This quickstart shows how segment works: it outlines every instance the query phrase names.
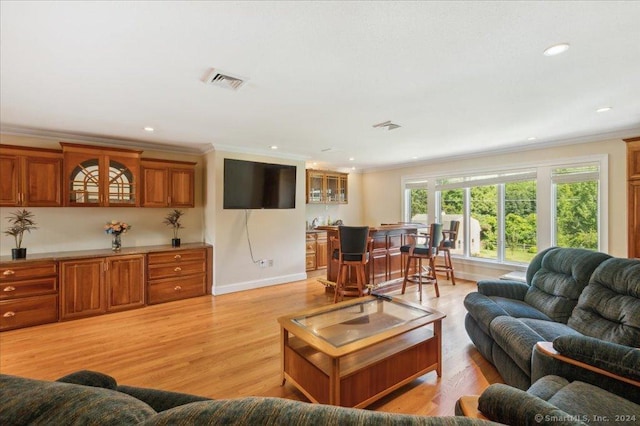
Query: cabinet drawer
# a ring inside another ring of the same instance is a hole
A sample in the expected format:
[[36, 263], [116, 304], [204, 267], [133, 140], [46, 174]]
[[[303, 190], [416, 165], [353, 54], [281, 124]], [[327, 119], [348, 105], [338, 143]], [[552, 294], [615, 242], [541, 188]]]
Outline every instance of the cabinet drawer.
[[306, 245], [306, 253], [308, 254], [315, 253], [316, 249], [316, 243], [315, 241], [313, 242], [307, 242]]
[[314, 254], [306, 255], [306, 269], [307, 271], [311, 270], [315, 270], [317, 268], [316, 255]]
[[148, 294], [148, 303], [153, 304], [205, 295], [206, 293], [206, 283], [205, 274], [194, 276], [181, 279], [176, 279], [160, 280], [149, 283]]
[[47, 295], [45, 296], [40, 296], [10, 300], [0, 301], [0, 331], [53, 322], [58, 321], [58, 299], [56, 295]]
[[46, 262], [44, 263], [37, 263], [14, 265], [0, 267], [0, 282], [28, 279], [38, 277], [57, 275], [57, 262]]
[[40, 295], [56, 292], [57, 288], [57, 277], [47, 277], [38, 279], [18, 281], [0, 284], [0, 300], [20, 297]]
[[206, 272], [206, 264], [203, 262], [194, 262], [190, 263], [184, 263], [164, 265], [149, 265], [148, 272], [150, 280], [162, 278], [178, 277], [202, 273]]
[[181, 250], [177, 251], [154, 253], [148, 254], [148, 265], [174, 263], [190, 262], [197, 261], [201, 261], [204, 263], [206, 256], [206, 250]]

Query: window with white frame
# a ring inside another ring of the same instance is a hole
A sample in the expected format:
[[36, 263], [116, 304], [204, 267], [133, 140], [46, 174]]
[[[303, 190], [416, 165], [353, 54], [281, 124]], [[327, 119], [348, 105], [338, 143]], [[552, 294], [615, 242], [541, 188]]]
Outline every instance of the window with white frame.
[[[559, 164], [543, 164], [487, 173], [472, 173], [449, 176], [423, 176], [404, 179], [405, 193], [405, 220], [412, 221], [417, 217], [433, 217], [446, 228], [451, 220], [460, 220], [459, 244], [455, 254], [472, 259], [503, 263], [529, 263], [538, 251], [551, 245], [567, 247], [577, 247], [605, 251], [601, 230], [603, 215], [606, 211], [606, 197], [601, 196], [600, 189], [606, 176], [601, 173], [606, 166], [606, 155], [595, 160], [582, 160]], [[418, 209], [416, 202], [418, 198], [425, 201]]]

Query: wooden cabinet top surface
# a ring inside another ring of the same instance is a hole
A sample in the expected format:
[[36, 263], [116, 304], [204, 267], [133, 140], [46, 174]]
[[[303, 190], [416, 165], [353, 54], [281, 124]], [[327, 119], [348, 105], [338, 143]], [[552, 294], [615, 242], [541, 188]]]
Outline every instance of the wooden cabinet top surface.
[[173, 247], [169, 244], [165, 245], [143, 246], [133, 247], [124, 247], [118, 252], [114, 252], [110, 249], [105, 249], [85, 250], [61, 252], [28, 254], [26, 259], [13, 260], [10, 256], [0, 256], [0, 262], [3, 266], [12, 265], [19, 265], [34, 262], [42, 262], [43, 260], [58, 261], [92, 258], [98, 258], [138, 254], [145, 254], [157, 252], [176, 252], [193, 249], [214, 247], [212, 245], [204, 243], [184, 243], [179, 247]]

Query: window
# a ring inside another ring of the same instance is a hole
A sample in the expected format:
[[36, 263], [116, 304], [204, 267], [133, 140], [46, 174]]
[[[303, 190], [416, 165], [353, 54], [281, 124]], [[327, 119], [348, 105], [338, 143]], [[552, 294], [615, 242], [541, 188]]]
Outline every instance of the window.
[[[423, 184], [419, 193], [415, 186], [419, 178], [406, 179], [404, 183], [410, 201], [406, 200], [405, 220], [411, 221], [426, 209], [426, 217], [435, 217], [436, 221], [446, 226], [451, 220], [460, 220], [461, 226], [459, 235], [460, 247], [457, 254], [464, 257], [502, 263], [529, 263], [540, 249], [553, 245], [606, 251], [606, 233], [602, 233], [602, 223], [606, 214], [606, 198], [602, 199], [599, 188], [603, 185], [601, 171], [606, 168], [606, 155], [595, 160], [591, 159], [564, 164], [541, 164], [520, 169], [442, 177], [429, 176], [432, 186]], [[429, 205], [426, 201], [417, 203], [417, 199], [424, 200], [434, 199], [433, 213], [429, 211]], [[421, 177], [421, 182], [427, 182], [426, 177]], [[541, 211], [539, 205], [547, 206]]]
[[552, 176], [554, 199], [554, 244], [563, 247], [585, 248], [594, 250], [598, 250], [599, 173], [596, 165], [587, 165], [589, 166], [556, 168], [552, 172]]

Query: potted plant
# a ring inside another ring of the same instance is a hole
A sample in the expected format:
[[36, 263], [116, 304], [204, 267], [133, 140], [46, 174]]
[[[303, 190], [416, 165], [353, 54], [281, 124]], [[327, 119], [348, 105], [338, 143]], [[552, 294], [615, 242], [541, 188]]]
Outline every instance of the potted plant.
[[104, 226], [105, 233], [113, 235], [112, 244], [112, 250], [118, 252], [121, 250], [121, 234], [125, 234], [131, 229], [131, 225], [127, 223], [114, 220], [110, 221], [112, 222], [107, 222]]
[[26, 253], [27, 249], [22, 247], [23, 235], [25, 231], [30, 233], [32, 229], [37, 229], [36, 224], [34, 221], [34, 216], [32, 212], [22, 209], [24, 210], [18, 210], [12, 213], [6, 218], [9, 222], [10, 226], [4, 233], [14, 237], [16, 247], [12, 249], [12, 259], [22, 259], [26, 258]]
[[168, 213], [163, 222], [165, 225], [172, 227], [173, 230], [172, 247], [180, 247], [180, 238], [178, 238], [178, 231], [182, 228], [184, 228], [180, 222], [180, 218], [186, 213], [184, 211], [175, 209], [169, 213]]

